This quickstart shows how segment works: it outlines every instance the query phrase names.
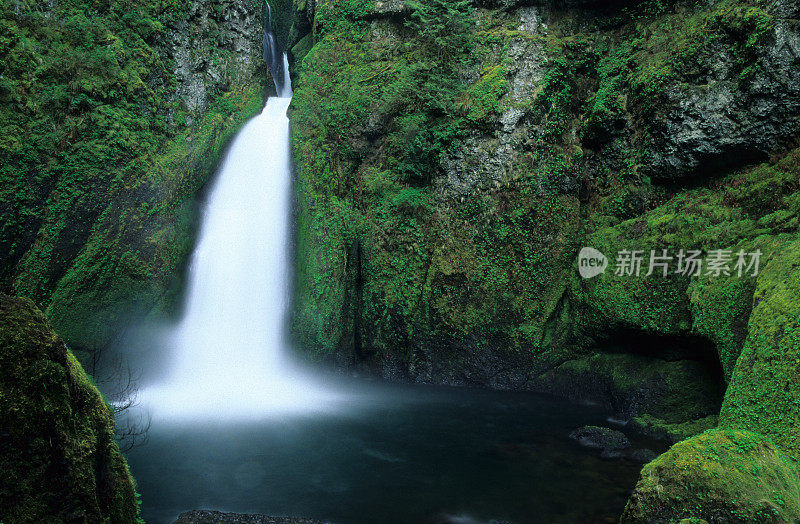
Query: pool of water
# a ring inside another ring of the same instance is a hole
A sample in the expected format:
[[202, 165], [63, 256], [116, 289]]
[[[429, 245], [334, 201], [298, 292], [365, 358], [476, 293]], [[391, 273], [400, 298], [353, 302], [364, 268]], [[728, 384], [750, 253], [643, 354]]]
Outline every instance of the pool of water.
[[[586, 424], [608, 425], [607, 413], [589, 406], [577, 406], [555, 398], [536, 394], [465, 389], [393, 386], [371, 386], [381, 391], [362, 398], [353, 408], [306, 415], [274, 416], [257, 422], [153, 422], [148, 442], [127, 454], [143, 500], [143, 517], [150, 524], [171, 523], [183, 510], [202, 509], [311, 517], [339, 523], [412, 523], [509, 521], [523, 523], [554, 522], [616, 522], [642, 465], [622, 459], [608, 461], [568, 439], [569, 431]], [[633, 438], [634, 447], [653, 447], [653, 443]]]

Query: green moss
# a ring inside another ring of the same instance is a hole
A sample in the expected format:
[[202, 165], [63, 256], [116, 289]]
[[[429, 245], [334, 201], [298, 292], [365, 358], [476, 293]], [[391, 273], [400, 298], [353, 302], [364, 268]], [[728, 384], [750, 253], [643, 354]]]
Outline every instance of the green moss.
[[465, 114], [466, 121], [471, 125], [476, 126], [487, 120], [494, 122], [489, 117], [497, 117], [501, 109], [500, 98], [506, 93], [507, 85], [505, 78], [506, 68], [502, 65], [491, 65], [482, 69], [479, 80], [467, 88], [457, 103], [459, 107]]
[[752, 432], [715, 429], [676, 444], [669, 450], [645, 466], [638, 482], [621, 518], [622, 523], [677, 522], [686, 519], [696, 522], [701, 519], [710, 522], [793, 522], [800, 519], [800, 480], [797, 463], [786, 455], [767, 438]]
[[291, 53], [296, 63], [300, 64], [304, 58], [310, 51], [313, 46], [313, 35], [309, 33], [299, 40], [291, 49]]
[[[722, 45], [735, 57], [735, 66], [744, 80], [757, 67], [755, 58], [759, 47], [767, 40], [774, 23], [772, 16], [755, 2], [741, 2], [733, 0], [721, 0], [704, 5], [697, 9], [679, 7], [658, 17], [641, 19], [636, 25], [636, 35], [632, 39], [623, 41], [613, 60], [622, 66], [608, 68], [620, 72], [625, 91], [629, 92], [630, 103], [645, 115], [658, 111], [664, 89], [670, 84], [678, 81], [684, 73], [693, 71], [699, 63], [708, 58]], [[609, 98], [613, 105], [615, 99]]]
[[[748, 332], [748, 323], [751, 313], [756, 283], [756, 278], [742, 278], [735, 272], [730, 276], [710, 277], [706, 276], [693, 280], [687, 291], [692, 308], [692, 331], [707, 337], [715, 344], [725, 376], [726, 381], [730, 380]], [[744, 241], [730, 248], [733, 253], [743, 252], [750, 253], [760, 250], [763, 254], [762, 267], [792, 238], [786, 235], [772, 236], [763, 235], [753, 240]]]
[[0, 522], [63, 522], [73, 520], [92, 522], [140, 523], [134, 482], [114, 439], [114, 423], [111, 412], [75, 358], [52, 330], [43, 314], [27, 299], [13, 298], [0, 294], [0, 438], [3, 444], [0, 448], [0, 466], [4, 480], [0, 485]]
[[[705, 336], [715, 344], [726, 379], [730, 378], [747, 334], [756, 281], [751, 273], [711, 276], [705, 274], [689, 277], [672, 273], [665, 277], [657, 273], [646, 277], [650, 249], [659, 254], [665, 249], [675, 258], [679, 251], [723, 249], [730, 250], [734, 259], [739, 251], [750, 253], [760, 249], [762, 268], [793, 239], [789, 231], [797, 231], [792, 197], [798, 182], [798, 151], [794, 150], [774, 164], [759, 165], [721, 179], [713, 190], [704, 188], [679, 192], [662, 205], [633, 218], [596, 230], [588, 235], [585, 245], [594, 246], [609, 257], [610, 267], [604, 274], [588, 281], [576, 281], [572, 288], [584, 314], [578, 321], [581, 330], [588, 332], [607, 331], [609, 325], [662, 334], [694, 333]], [[640, 276], [614, 275], [619, 250], [643, 250]], [[764, 215], [782, 217], [771, 228], [757, 218]], [[672, 270], [677, 267], [673, 257]]]
[[158, 10], [155, 6], [131, 5], [122, 14], [116, 6], [96, 12], [83, 5], [59, 4], [50, 13], [31, 8], [19, 17], [14, 12], [16, 4], [4, 3], [0, 8], [4, 36], [0, 53], [4, 59], [0, 129], [12, 124], [25, 140], [9, 144], [0, 174], [2, 199], [8, 203], [8, 212], [0, 214], [0, 244], [8, 254], [0, 267], [0, 279], [7, 290], [12, 282], [16, 290], [43, 304], [63, 271], [64, 263], [73, 258], [104, 205], [101, 193], [115, 178], [109, 175], [109, 165], [121, 171], [132, 169], [148, 151], [157, 149], [167, 126], [164, 116], [167, 109], [166, 95], [174, 85], [173, 76], [150, 45], [164, 29], [156, 19]]
[[147, 177], [137, 170], [124, 174], [108, 208], [101, 214], [80, 252], [59, 280], [51, 295], [46, 311], [56, 329], [70, 345], [88, 350], [101, 348], [114, 338], [127, 321], [150, 314], [170, 314], [183, 287], [179, 277], [193, 246], [194, 230], [194, 197], [213, 171], [231, 137], [242, 124], [260, 110], [262, 102], [260, 86], [245, 86], [224, 94], [195, 125], [166, 144], [165, 152], [150, 159]]
[[800, 399], [800, 385], [797, 380], [800, 360], [800, 273], [797, 266], [800, 255], [800, 242], [795, 241], [784, 246], [763, 269], [756, 284], [753, 309], [748, 325], [748, 334], [729, 386], [720, 416], [720, 427], [749, 429], [764, 434], [795, 457], [800, 457]]
[[[470, 90], [458, 79], [458, 68], [469, 59], [469, 5], [432, 1], [412, 5], [406, 25], [418, 33], [418, 45], [396, 41], [390, 36], [376, 39], [361, 21], [361, 8], [331, 9], [337, 20], [316, 12], [314, 36], [317, 42], [301, 63], [292, 108], [292, 143], [298, 167], [299, 211], [297, 277], [294, 330], [304, 344], [324, 354], [331, 352], [353, 333], [357, 322], [370, 327], [372, 350], [395, 348], [414, 328], [430, 255], [431, 197], [427, 186], [450, 145], [461, 135], [461, 121], [486, 119], [497, 112], [499, 94], [504, 85], [502, 70], [487, 70], [484, 81]], [[366, 161], [367, 147], [360, 136], [367, 122], [389, 126], [382, 134], [381, 154]], [[348, 286], [357, 280], [364, 283], [356, 298]], [[388, 329], [400, 317], [408, 325], [403, 329]]]
[[[676, 442], [687, 439], [717, 426], [718, 422], [718, 416], [714, 414], [695, 419], [678, 422], [667, 422], [663, 419], [647, 414], [633, 418], [633, 422], [636, 427], [645, 434], [659, 437], [663, 436], [672, 441]], [[672, 413], [679, 415], [683, 413], [679, 407], [677, 412]]]

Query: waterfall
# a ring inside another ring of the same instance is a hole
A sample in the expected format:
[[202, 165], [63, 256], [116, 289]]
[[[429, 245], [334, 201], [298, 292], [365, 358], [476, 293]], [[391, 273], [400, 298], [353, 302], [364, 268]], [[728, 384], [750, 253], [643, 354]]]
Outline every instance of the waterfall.
[[[190, 266], [185, 316], [165, 341], [172, 354], [170, 369], [161, 383], [154, 384], [142, 392], [142, 400], [155, 416], [206, 418], [257, 417], [274, 412], [328, 409], [337, 396], [294, 365], [285, 346], [284, 326], [289, 298], [290, 276], [287, 252], [289, 247], [291, 187], [288, 108], [292, 92], [284, 54], [280, 58], [280, 76], [273, 74], [279, 96], [269, 98], [261, 114], [249, 121], [234, 139], [221, 167], [206, 204], [196, 247]], [[274, 53], [274, 34], [265, 32], [265, 52]], [[279, 67], [270, 61], [270, 68], [274, 71]]]
[[264, 25], [262, 36], [263, 59], [268, 64], [278, 97], [291, 97], [291, 89], [288, 68], [288, 63], [285, 56], [277, 42], [276, 36], [273, 29], [270, 4], [266, 1], [266, 8], [267, 14]]

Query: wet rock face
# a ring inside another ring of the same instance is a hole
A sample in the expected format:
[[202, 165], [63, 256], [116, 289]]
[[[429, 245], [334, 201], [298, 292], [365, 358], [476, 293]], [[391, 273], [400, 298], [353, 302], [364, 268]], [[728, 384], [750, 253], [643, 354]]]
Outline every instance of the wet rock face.
[[[768, 159], [770, 155], [788, 146], [800, 128], [800, 31], [796, 22], [798, 8], [789, 2], [777, 1], [770, 7], [775, 26], [764, 38], [764, 44], [756, 50], [755, 64], [747, 74], [742, 71], [740, 53], [726, 41], [722, 42], [659, 91], [655, 114], [639, 115], [635, 110], [617, 123], [619, 129], [604, 137], [604, 141], [617, 135], [618, 143], [610, 142], [588, 157], [583, 168], [589, 176], [610, 167], [608, 156], [619, 147], [635, 147], [641, 151], [639, 174], [660, 183], [674, 183], [683, 180], [693, 183], [707, 177], [718, 177], [734, 168]], [[504, 109], [491, 128], [473, 131], [443, 162], [444, 175], [432, 181], [442, 194], [456, 198], [512, 183], [519, 175], [517, 163], [541, 131], [526, 102], [535, 98], [552, 61], [541, 38], [550, 36], [550, 19], [559, 8], [581, 8], [573, 14], [579, 20], [599, 2], [572, 2], [520, 7], [515, 4], [515, 16], [519, 17], [518, 36], [509, 39], [505, 53], [507, 92], [504, 98]], [[559, 187], [565, 194], [578, 192], [579, 180], [564, 178]], [[584, 140], [583, 148], [594, 149], [590, 140]]]
[[456, 386], [486, 387], [505, 390], [522, 390], [531, 388], [530, 377], [532, 370], [530, 361], [523, 356], [497, 350], [489, 350], [466, 343], [458, 345], [445, 344], [440, 341], [428, 340], [416, 345], [411, 361], [403, 362], [392, 355], [382, 360], [378, 372], [384, 379], [423, 384], [441, 384]]
[[173, 62], [177, 85], [175, 96], [190, 114], [189, 119], [194, 119], [207, 108], [214, 95], [227, 90], [231, 85], [250, 78], [261, 64], [261, 38], [264, 4], [254, 0], [194, 0], [188, 4], [186, 15], [167, 25], [167, 40], [164, 44], [165, 52]]
[[[797, 116], [800, 104], [800, 31], [789, 20], [777, 20], [765, 46], [760, 50], [755, 72], [747, 76], [734, 66], [738, 57], [726, 45], [719, 45], [708, 61], [697, 64], [697, 69], [705, 72], [691, 77], [685, 75], [663, 93], [666, 109], [663, 115], [655, 119], [649, 130], [651, 136], [646, 147], [648, 160], [642, 168], [642, 173], [656, 180], [670, 181], [720, 175], [729, 169], [751, 162], [766, 160], [771, 153], [787, 145], [800, 129], [800, 120]], [[791, 13], [787, 6], [778, 6], [781, 12]]]
[[[544, 49], [544, 38], [548, 36], [546, 20], [549, 12], [539, 7], [529, 6], [518, 9], [514, 14], [516, 37], [510, 38], [503, 55], [498, 48], [492, 51], [498, 54], [495, 62], [499, 63], [505, 59], [507, 90], [501, 112], [491, 128], [471, 131], [470, 135], [443, 161], [444, 176], [434, 178], [434, 185], [442, 194], [452, 197], [458, 197], [507, 185], [520, 175], [515, 169], [515, 163], [528, 146], [527, 142], [534, 133], [532, 123], [527, 119], [530, 115], [529, 101], [535, 97], [535, 92], [547, 70], [548, 57]], [[474, 80], [479, 81], [477, 75]]]

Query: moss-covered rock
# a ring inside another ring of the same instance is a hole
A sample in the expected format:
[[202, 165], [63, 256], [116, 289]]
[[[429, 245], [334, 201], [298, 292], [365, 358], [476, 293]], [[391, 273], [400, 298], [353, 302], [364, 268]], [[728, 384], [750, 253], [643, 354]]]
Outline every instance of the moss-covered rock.
[[748, 325], [748, 334], [725, 397], [720, 417], [720, 427], [746, 429], [766, 435], [796, 458], [800, 458], [800, 341], [800, 242], [792, 242], [777, 253], [759, 275], [755, 293], [753, 310]]
[[625, 434], [617, 430], [605, 427], [595, 426], [583, 426], [572, 431], [569, 435], [569, 438], [576, 441], [582, 446], [589, 448], [602, 450], [606, 453], [614, 452], [630, 448], [631, 444]]
[[[750, 277], [666, 275], [617, 276], [609, 272], [589, 281], [578, 279], [573, 262], [582, 244], [596, 247], [613, 259], [620, 249], [661, 250], [763, 250], [765, 261], [798, 231], [796, 150], [779, 161], [733, 170], [781, 147], [796, 125], [787, 113], [776, 114], [768, 138], [755, 131], [756, 110], [735, 104], [764, 95], [775, 105], [795, 104], [800, 97], [787, 52], [794, 47], [796, 30], [773, 17], [770, 5], [722, 0], [696, 4], [645, 2], [598, 11], [566, 8], [558, 3], [493, 9], [487, 4], [442, 3], [430, 0], [389, 16], [375, 14], [372, 2], [338, 2], [318, 11], [298, 1], [295, 42], [304, 41], [292, 111], [292, 133], [299, 191], [298, 272], [292, 331], [311, 355], [425, 382], [480, 383], [504, 387], [527, 387], [531, 381], [502, 371], [502, 361], [530, 375], [582, 356], [622, 329], [649, 335], [703, 338], [707, 347], [683, 358], [705, 361], [714, 350], [728, 381], [745, 340], [756, 280]], [[450, 9], [455, 24], [420, 22], [438, 9]], [[732, 114], [721, 115], [718, 101], [736, 90]], [[785, 72], [792, 89], [782, 91], [772, 73]], [[473, 370], [478, 361], [493, 369], [485, 379]], [[449, 46], [437, 54], [431, 44], [438, 37]], [[732, 119], [740, 124], [729, 138], [724, 123]], [[673, 183], [692, 178], [691, 190]], [[759, 154], [728, 154], [730, 148]]]
[[768, 522], [797, 522], [800, 518], [800, 478], [796, 461], [785, 454], [766, 437], [746, 431], [715, 429], [676, 444], [668, 451], [646, 465], [621, 518], [621, 523], [641, 523], [706, 522], [713, 523]]
[[717, 426], [719, 416], [715, 413], [704, 416], [693, 418], [679, 409], [672, 412], [671, 420], [654, 416], [648, 413], [635, 417], [631, 421], [631, 427], [636, 429], [639, 433], [675, 443], [701, 433]]
[[0, 483], [0, 521], [7, 523], [90, 522], [139, 523], [137, 497], [133, 480], [115, 439], [114, 421], [110, 410], [80, 365], [61, 339], [53, 332], [46, 318], [30, 300], [0, 295], [0, 468], [2, 479]]

